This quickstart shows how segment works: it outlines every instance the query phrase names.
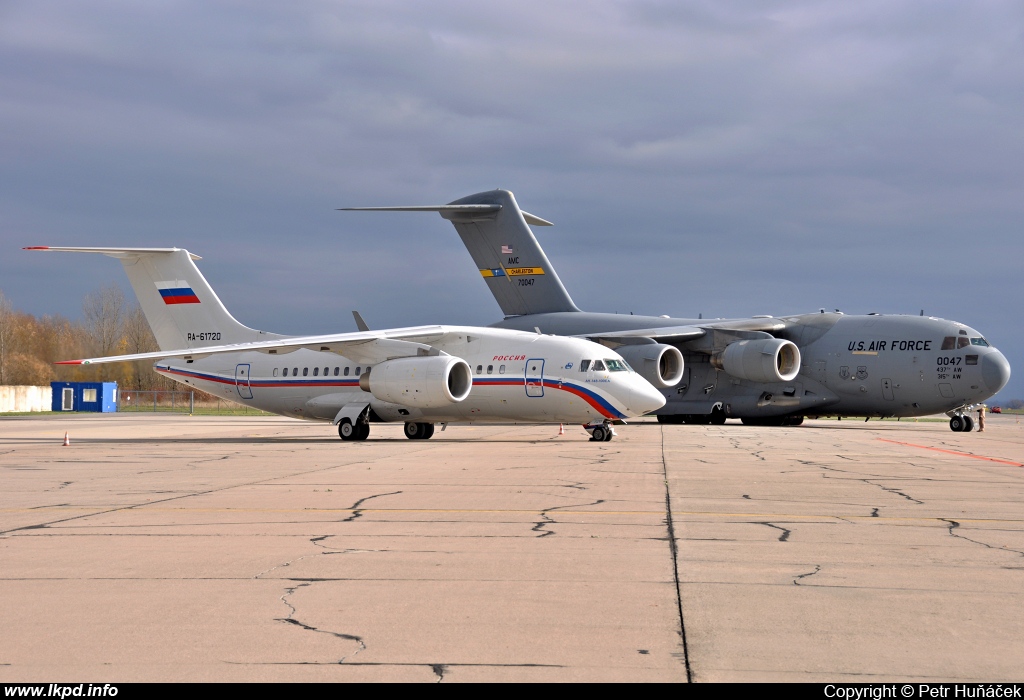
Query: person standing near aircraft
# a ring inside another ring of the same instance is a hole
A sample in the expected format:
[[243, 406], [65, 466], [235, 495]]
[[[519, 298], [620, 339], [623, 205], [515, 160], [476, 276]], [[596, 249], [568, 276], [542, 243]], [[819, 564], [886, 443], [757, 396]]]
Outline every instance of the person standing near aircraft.
[[[291, 417], [332, 422], [343, 440], [365, 440], [373, 422], [402, 422], [410, 439], [429, 439], [436, 424], [486, 422], [581, 423], [597, 442], [612, 439], [612, 423], [651, 412], [664, 405], [666, 399], [611, 349], [585, 340], [506, 329], [448, 326], [429, 326], [313, 336], [289, 337], [251, 329], [238, 322], [228, 312], [193, 262], [198, 257], [178, 248], [79, 248], [33, 247], [29, 250], [104, 254], [121, 261], [161, 350], [150, 353], [65, 361], [57, 364], [93, 364], [153, 359], [158, 372], [181, 383], [236, 402]], [[600, 362], [605, 371], [580, 374], [572, 368], [582, 362]]]
[[551, 226], [550, 222], [520, 209], [511, 191], [495, 190], [471, 195], [442, 206], [348, 207], [347, 211], [437, 211], [455, 227], [505, 317], [491, 327], [528, 330], [586, 338], [614, 349], [666, 395], [667, 405], [656, 412], [662, 423], [723, 423], [729, 417], [760, 425], [799, 425], [805, 416], [905, 417], [947, 413], [952, 431], [972, 430], [971, 408], [998, 392], [1010, 379], [1010, 364], [978, 331], [959, 323], [934, 317], [869, 314], [816, 313], [719, 320], [687, 319], [583, 312], [571, 299], [529, 226]]

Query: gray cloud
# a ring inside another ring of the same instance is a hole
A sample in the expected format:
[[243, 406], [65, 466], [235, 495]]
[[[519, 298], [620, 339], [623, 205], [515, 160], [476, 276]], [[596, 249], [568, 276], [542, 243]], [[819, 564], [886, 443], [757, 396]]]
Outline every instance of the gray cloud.
[[975, 325], [1006, 351], [1019, 375], [1003, 395], [1024, 396], [1020, 274], [1024, 171], [1024, 11], [1018, 3], [658, 2], [469, 3], [329, 2], [76, 3], [43, 1], [0, 4], [0, 216], [3, 222], [0, 286], [22, 310], [77, 315], [82, 293], [120, 274], [114, 261], [22, 254], [15, 249], [30, 244], [180, 245], [204, 256], [202, 268], [236, 316], [249, 324], [289, 333], [350, 329], [349, 308], [357, 307], [378, 325], [492, 322], [499, 314], [452, 230], [436, 216], [341, 214], [339, 205], [443, 202], [497, 185], [514, 190], [523, 206], [559, 225], [537, 233], [578, 303], [586, 309], [727, 316], [837, 308], [852, 312], [929, 312]]

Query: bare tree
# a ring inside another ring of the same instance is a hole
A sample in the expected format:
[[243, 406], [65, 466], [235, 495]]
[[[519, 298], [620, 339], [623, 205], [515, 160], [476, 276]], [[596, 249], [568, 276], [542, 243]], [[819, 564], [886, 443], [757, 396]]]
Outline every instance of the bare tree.
[[[123, 326], [124, 330], [125, 350], [127, 354], [134, 354], [155, 351], [159, 349], [149, 324], [139, 304], [133, 304], [127, 312]], [[153, 370], [151, 361], [138, 361], [133, 363], [134, 373], [130, 378], [131, 383], [136, 391], [153, 389], [157, 376]]]
[[89, 293], [82, 304], [86, 326], [100, 356], [106, 356], [118, 353], [124, 337], [124, 327], [126, 312], [126, 301], [123, 291], [117, 286], [112, 284]]
[[14, 328], [15, 320], [11, 303], [0, 290], [0, 385], [5, 385], [8, 378], [6, 374], [8, 356], [12, 350], [11, 343], [14, 333]]

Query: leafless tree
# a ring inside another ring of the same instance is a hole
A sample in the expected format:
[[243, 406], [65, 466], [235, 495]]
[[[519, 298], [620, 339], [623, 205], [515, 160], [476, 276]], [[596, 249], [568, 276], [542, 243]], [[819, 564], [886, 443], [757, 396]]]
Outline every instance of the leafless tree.
[[122, 351], [120, 347], [124, 336], [124, 328], [126, 312], [126, 301], [123, 291], [117, 286], [112, 284], [89, 293], [84, 299], [83, 310], [86, 327], [95, 344], [98, 354], [104, 356], [112, 355]]
[[11, 303], [0, 290], [0, 385], [5, 385], [7, 380], [6, 371], [8, 356], [12, 349], [11, 344], [13, 337], [15, 320]]

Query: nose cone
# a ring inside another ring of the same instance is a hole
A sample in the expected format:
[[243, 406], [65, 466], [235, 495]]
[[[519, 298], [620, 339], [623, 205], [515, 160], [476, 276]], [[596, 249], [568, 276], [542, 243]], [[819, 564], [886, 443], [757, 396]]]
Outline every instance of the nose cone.
[[629, 407], [636, 416], [647, 414], [664, 406], [666, 402], [665, 396], [657, 389], [646, 380], [637, 375], [632, 383]]
[[994, 394], [1001, 390], [1008, 382], [1011, 374], [1010, 365], [1004, 356], [998, 351], [992, 351], [984, 355], [982, 359], [982, 378], [985, 385], [990, 392]]

